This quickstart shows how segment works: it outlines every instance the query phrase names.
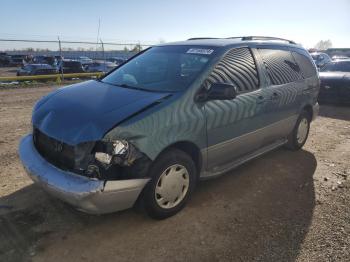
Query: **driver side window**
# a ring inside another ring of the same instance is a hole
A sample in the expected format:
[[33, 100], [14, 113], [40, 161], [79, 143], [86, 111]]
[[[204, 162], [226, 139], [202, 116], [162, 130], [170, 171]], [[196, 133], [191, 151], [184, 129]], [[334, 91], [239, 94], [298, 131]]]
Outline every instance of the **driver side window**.
[[225, 56], [221, 60], [215, 67], [209, 76], [204, 83], [204, 87], [208, 90], [213, 83], [225, 83], [230, 84], [236, 86], [238, 93], [244, 93], [259, 89], [259, 79], [256, 64], [251, 52], [249, 48], [235, 48], [227, 52]]

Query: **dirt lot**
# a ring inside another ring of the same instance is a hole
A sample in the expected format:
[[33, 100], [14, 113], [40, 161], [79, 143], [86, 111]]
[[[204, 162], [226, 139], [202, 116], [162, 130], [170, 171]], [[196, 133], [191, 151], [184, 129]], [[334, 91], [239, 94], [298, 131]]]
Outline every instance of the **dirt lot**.
[[313, 123], [310, 136], [304, 150], [295, 152], [279, 149], [249, 163], [217, 179], [200, 183], [188, 206], [178, 215], [163, 221], [154, 221], [136, 209], [103, 216], [91, 216], [76, 211], [64, 203], [52, 198], [31, 183], [21, 166], [16, 151], [20, 137], [29, 132], [31, 109], [34, 102], [54, 88], [41, 87], [37, 88], [0, 90], [0, 261], [268, 261], [350, 261], [350, 108], [326, 106], [321, 106], [321, 116]]

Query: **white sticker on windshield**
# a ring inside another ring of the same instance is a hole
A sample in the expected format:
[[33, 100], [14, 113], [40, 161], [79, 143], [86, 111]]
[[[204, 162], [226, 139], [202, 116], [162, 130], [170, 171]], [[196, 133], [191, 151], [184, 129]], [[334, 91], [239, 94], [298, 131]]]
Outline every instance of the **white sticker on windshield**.
[[199, 54], [208, 55], [212, 54], [214, 50], [212, 49], [204, 49], [196, 48], [192, 48], [190, 49], [185, 53], [194, 54]]

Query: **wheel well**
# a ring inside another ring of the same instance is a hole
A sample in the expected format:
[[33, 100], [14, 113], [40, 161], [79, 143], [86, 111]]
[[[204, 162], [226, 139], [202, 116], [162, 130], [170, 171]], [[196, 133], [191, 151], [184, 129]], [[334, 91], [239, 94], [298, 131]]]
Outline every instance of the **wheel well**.
[[186, 153], [191, 157], [194, 162], [196, 166], [197, 171], [197, 175], [199, 175], [201, 170], [202, 164], [202, 158], [199, 147], [198, 146], [191, 142], [186, 141], [182, 141], [180, 142], [176, 142], [176, 143], [169, 146], [165, 149], [161, 152], [163, 152], [172, 148], [175, 148], [185, 152]]
[[306, 105], [304, 106], [302, 111], [308, 112], [307, 113], [309, 116], [309, 120], [311, 121], [313, 117], [313, 109], [311, 105]]

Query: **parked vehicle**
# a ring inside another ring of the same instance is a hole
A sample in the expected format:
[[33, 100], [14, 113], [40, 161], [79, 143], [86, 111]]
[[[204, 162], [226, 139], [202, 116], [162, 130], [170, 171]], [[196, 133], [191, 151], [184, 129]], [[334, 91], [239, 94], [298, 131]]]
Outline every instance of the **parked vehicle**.
[[64, 59], [58, 63], [58, 71], [61, 73], [81, 73], [85, 72], [85, 71], [81, 62], [72, 60]]
[[12, 66], [20, 66], [24, 65], [24, 62], [27, 61], [27, 56], [25, 55], [11, 55], [10, 57], [10, 61], [9, 65]]
[[3, 52], [0, 52], [0, 66], [8, 66], [10, 63], [10, 57], [7, 53]]
[[106, 73], [112, 70], [118, 65], [112, 62], [98, 61], [96, 61], [89, 65], [87, 65], [85, 70], [88, 72], [102, 72]]
[[17, 76], [21, 76], [38, 75], [45, 75], [54, 74], [58, 73], [56, 68], [50, 65], [46, 64], [28, 64], [18, 69], [17, 74]]
[[80, 62], [81, 62], [81, 63], [83, 66], [88, 65], [94, 62], [93, 61], [91, 58], [85, 56], [81, 56], [76, 59], [76, 60]]
[[311, 57], [312, 57], [315, 63], [318, 68], [321, 68], [326, 64], [330, 62], [331, 62], [331, 58], [325, 53], [316, 52], [312, 53], [311, 52]]
[[350, 104], [350, 59], [345, 60], [340, 60], [329, 63], [321, 69], [321, 71], [319, 74], [321, 82], [321, 86], [318, 101], [324, 103], [344, 103]]
[[349, 57], [342, 55], [335, 55], [331, 57], [333, 58], [332, 59], [333, 61], [350, 59]]
[[57, 64], [57, 60], [55, 56], [47, 56], [42, 55], [38, 56], [34, 56], [32, 60], [32, 63], [37, 64], [47, 64], [52, 66], [56, 66]]
[[54, 57], [56, 58], [57, 62], [58, 63], [62, 61], [64, 59], [63, 56], [59, 55], [55, 55]]
[[155, 46], [141, 52], [105, 77], [59, 89], [40, 100], [34, 107], [32, 116], [33, 132], [22, 139], [19, 149], [20, 158], [30, 177], [53, 195], [88, 213], [108, 213], [132, 207], [138, 198], [150, 216], [160, 219], [176, 214], [183, 208], [193, 192], [198, 180], [214, 177], [267, 152], [284, 145], [293, 150], [299, 150], [307, 140], [311, 121], [318, 115], [317, 97], [319, 89], [319, 80], [316, 68], [309, 53], [303, 48], [292, 41], [265, 37], [245, 37], [228, 39], [197, 39]]
[[113, 57], [109, 58], [106, 60], [114, 63], [118, 65], [119, 65], [127, 61], [127, 59], [122, 57]]

